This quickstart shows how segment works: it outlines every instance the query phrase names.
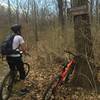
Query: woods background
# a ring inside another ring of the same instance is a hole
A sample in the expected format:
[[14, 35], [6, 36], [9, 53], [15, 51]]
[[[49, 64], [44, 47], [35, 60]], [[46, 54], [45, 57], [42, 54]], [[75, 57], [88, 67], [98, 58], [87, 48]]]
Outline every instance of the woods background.
[[[74, 33], [74, 28], [73, 17], [69, 11], [69, 9], [74, 1], [74, 0], [68, 1], [70, 0], [48, 0], [50, 1], [44, 0], [0, 0], [0, 41], [2, 41], [7, 34], [8, 34], [10, 30], [10, 26], [13, 24], [18, 23], [22, 24], [23, 29], [22, 30], [23, 35], [27, 41], [27, 43], [29, 47], [31, 50], [37, 47], [38, 47], [39, 54], [38, 55], [42, 57], [45, 61], [46, 59], [45, 63], [52, 61], [52, 53], [58, 55], [62, 55], [63, 51], [65, 48], [68, 49], [75, 50]], [[91, 29], [93, 40], [93, 48], [95, 55], [95, 63], [99, 64], [100, 54], [99, 50], [100, 50], [100, 6], [100, 1], [98, 0], [88, 0], [89, 9], [89, 13]], [[77, 0], [77, 2], [81, 2], [78, 0]], [[49, 60], [49, 61], [47, 60], [48, 58]]]

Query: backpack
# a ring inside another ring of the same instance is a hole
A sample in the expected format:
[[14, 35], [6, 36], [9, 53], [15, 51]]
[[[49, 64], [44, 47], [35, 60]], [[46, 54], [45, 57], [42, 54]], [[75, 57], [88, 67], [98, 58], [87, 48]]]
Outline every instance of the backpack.
[[2, 56], [9, 55], [13, 53], [13, 47], [12, 49], [13, 40], [15, 35], [14, 34], [10, 36], [2, 42], [0, 48], [0, 52]]

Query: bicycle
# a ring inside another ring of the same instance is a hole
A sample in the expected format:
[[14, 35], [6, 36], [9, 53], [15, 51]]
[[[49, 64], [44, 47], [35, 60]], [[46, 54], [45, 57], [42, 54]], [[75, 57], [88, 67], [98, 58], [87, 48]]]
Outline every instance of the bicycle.
[[[14, 71], [15, 74], [13, 79], [10, 71], [9, 71], [2, 82], [0, 89], [0, 100], [8, 100], [10, 97], [12, 93], [12, 91], [14, 87], [15, 84], [19, 81], [20, 81], [20, 77], [18, 76], [20, 76], [16, 67], [15, 73]], [[24, 63], [25, 75], [26, 78], [30, 70], [30, 65], [28, 63]]]
[[51, 82], [48, 86], [45, 92], [44, 91], [43, 100], [52, 100], [52, 94], [53, 96], [56, 92], [57, 89], [58, 91], [58, 87], [63, 85], [64, 83], [69, 82], [70, 83], [75, 77], [75, 76], [77, 73], [78, 68], [77, 65], [80, 58], [80, 55], [76, 54], [78, 55], [76, 55], [73, 53], [69, 51], [64, 51], [70, 55], [74, 56], [72, 57], [74, 58], [70, 59], [69, 60], [61, 70], [59, 74], [58, 74], [54, 77], [53, 78], [51, 81]]

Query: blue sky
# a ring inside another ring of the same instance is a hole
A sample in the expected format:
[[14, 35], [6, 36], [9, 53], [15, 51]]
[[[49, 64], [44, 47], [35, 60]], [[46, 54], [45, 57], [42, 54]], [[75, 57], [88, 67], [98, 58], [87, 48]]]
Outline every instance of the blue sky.
[[[45, 7], [48, 7], [48, 9], [52, 13], [52, 10], [53, 12], [56, 12], [57, 9], [56, 9], [55, 4], [52, 1], [54, 1], [54, 0], [35, 0], [37, 2], [38, 5], [38, 8], [45, 8]], [[16, 10], [16, 0], [10, 0], [11, 6], [13, 10]], [[5, 7], [8, 7], [7, 1], [8, 2], [8, 0], [0, 0], [0, 4], [5, 6]], [[24, 5], [25, 8], [24, 8], [24, 11], [26, 9], [27, 10], [27, 4], [25, 4], [25, 1], [28, 1], [28, 0], [18, 0], [19, 2], [21, 2], [21, 5]], [[70, 1], [70, 0], [67, 0], [67, 1]], [[31, 0], [30, 0], [31, 1]], [[56, 1], [56, 0], [55, 1]], [[45, 5], [46, 4], [46, 5]]]
[[0, 0], [0, 4], [6, 6], [7, 6], [6, 1], [8, 0]]
[[[0, 0], [0, 4], [7, 6], [7, 4], [8, 0]], [[39, 3], [40, 3], [41, 6], [43, 4], [45, 0], [35, 0]], [[12, 4], [16, 4], [16, 0], [10, 0]], [[18, 0], [24, 3], [26, 0]], [[51, 0], [47, 0], [47, 2], [53, 1]], [[71, 0], [66, 0], [69, 1]]]

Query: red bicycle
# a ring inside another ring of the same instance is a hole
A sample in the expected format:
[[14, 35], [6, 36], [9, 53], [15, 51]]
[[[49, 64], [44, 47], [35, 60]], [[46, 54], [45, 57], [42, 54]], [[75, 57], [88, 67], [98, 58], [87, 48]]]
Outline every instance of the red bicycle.
[[59, 74], [58, 74], [54, 77], [49, 85], [46, 90], [43, 96], [43, 100], [51, 100], [55, 97], [53, 95], [57, 92], [55, 91], [59, 89], [57, 88], [67, 82], [71, 83], [70, 82], [75, 78], [77, 71], [77, 67], [78, 69], [77, 65], [81, 56], [77, 55], [76, 55], [73, 53], [69, 51], [65, 51], [68, 55], [69, 53], [69, 58], [71, 54], [73, 57], [69, 59], [69, 61], [65, 64], [64, 65]]

